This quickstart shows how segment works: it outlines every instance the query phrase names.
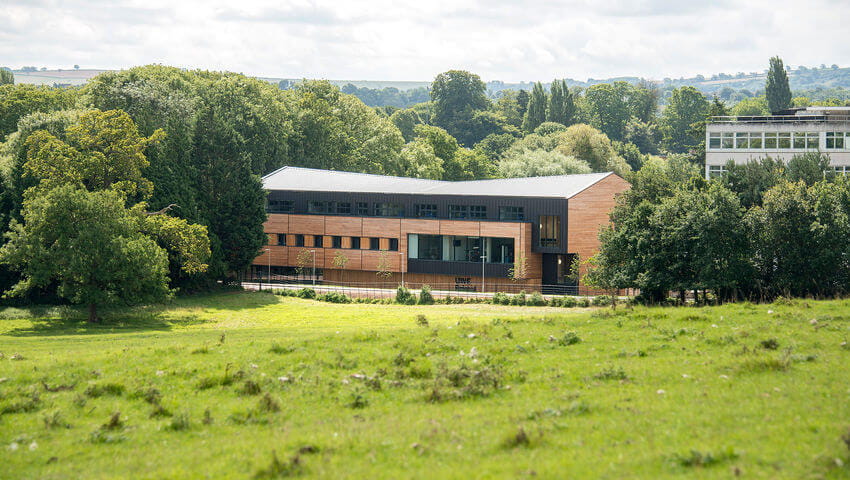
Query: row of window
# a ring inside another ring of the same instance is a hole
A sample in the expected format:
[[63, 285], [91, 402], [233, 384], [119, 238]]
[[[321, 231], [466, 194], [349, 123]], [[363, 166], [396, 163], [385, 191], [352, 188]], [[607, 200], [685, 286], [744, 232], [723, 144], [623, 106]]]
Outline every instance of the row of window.
[[[727, 171], [726, 167], [722, 165], [709, 165], [708, 172], [709, 178], [713, 178], [721, 176]], [[850, 166], [832, 166], [831, 169], [837, 174], [846, 175], [850, 174]]]
[[[281, 233], [277, 233], [277, 246], [284, 246], [324, 248], [347, 249], [361, 249], [361, 237], [349, 237], [348, 246], [343, 247], [343, 236], [331, 236], [331, 241], [330, 245], [325, 245], [324, 236], [320, 235], [314, 235], [294, 234], [294, 245], [288, 245], [287, 240], [287, 234]], [[368, 237], [368, 250], [380, 250], [380, 237]], [[393, 251], [398, 251], [399, 247], [399, 240], [396, 238], [388, 238], [388, 250]], [[306, 242], [312, 240], [310, 244]]]
[[[819, 148], [819, 142], [820, 136], [818, 132], [710, 132], [709, 137], [709, 149], [800, 149], [804, 150], [809, 149], [815, 150]], [[842, 139], [841, 144], [843, 149], [843, 132], [838, 132]]]
[[[395, 217], [405, 217], [405, 205], [393, 203], [377, 203], [371, 204], [363, 202], [308, 201], [306, 213], [315, 214], [347, 215], [364, 216]], [[488, 214], [487, 207], [483, 205], [448, 205], [448, 218], [455, 219], [486, 219]], [[521, 221], [525, 219], [524, 207], [512, 206], [501, 206], [498, 215], [499, 220], [512, 221]], [[268, 200], [267, 213], [295, 213], [295, 202], [290, 200]], [[415, 204], [414, 209], [415, 218], [438, 218], [438, 206], [434, 204]]]
[[487, 263], [498, 263], [505, 264], [514, 262], [514, 238], [508, 238], [417, 234], [408, 234], [408, 247], [407, 256], [411, 259], [439, 261]]

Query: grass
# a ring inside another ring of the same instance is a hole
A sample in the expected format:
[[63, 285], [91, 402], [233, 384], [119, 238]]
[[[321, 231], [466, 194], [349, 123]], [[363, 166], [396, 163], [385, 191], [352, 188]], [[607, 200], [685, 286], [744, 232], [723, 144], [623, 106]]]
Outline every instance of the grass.
[[850, 448], [850, 301], [793, 301], [770, 305], [741, 304], [707, 308], [576, 309], [471, 305], [406, 306], [326, 303], [260, 293], [231, 293], [182, 298], [169, 305], [104, 311], [104, 325], [86, 325], [84, 312], [66, 307], [0, 310], [0, 478], [249, 478], [472, 478], [536, 476], [542, 478], [724, 478], [739, 474], [751, 478], [850, 478]]

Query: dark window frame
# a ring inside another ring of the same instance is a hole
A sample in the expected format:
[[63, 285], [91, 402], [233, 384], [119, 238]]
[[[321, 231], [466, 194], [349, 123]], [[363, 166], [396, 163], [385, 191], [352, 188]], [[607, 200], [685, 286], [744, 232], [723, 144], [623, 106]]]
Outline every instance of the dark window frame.
[[332, 236], [332, 248], [336, 248], [337, 249], [342, 248], [342, 237], [340, 236]]
[[399, 251], [399, 239], [397, 238], [390, 238], [389, 241], [389, 245], [388, 250], [391, 251]]
[[313, 235], [313, 247], [318, 248], [324, 248], [323, 245], [324, 241], [323, 240], [323, 236], [321, 235]]
[[418, 218], [437, 218], [438, 214], [438, 208], [437, 204], [416, 204], [415, 209], [417, 219]]
[[372, 251], [380, 250], [380, 238], [378, 237], [370, 237], [369, 240], [369, 250], [374, 250]]
[[287, 246], [286, 238], [286, 234], [282, 233], [278, 233], [277, 236], [277, 246]]
[[304, 247], [305, 245], [305, 236], [302, 234], [296, 234], [295, 237], [295, 246], [298, 247]]
[[525, 221], [524, 207], [520, 206], [499, 206], [499, 221]]
[[361, 237], [350, 237], [351, 239], [351, 249], [361, 249]]

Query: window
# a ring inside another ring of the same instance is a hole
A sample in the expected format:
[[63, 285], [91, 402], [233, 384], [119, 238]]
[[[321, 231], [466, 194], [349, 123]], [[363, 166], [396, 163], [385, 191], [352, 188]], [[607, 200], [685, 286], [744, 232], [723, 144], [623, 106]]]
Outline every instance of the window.
[[380, 239], [376, 237], [371, 237], [369, 240], [369, 249], [372, 250], [379, 250], [380, 248]]
[[778, 134], [775, 132], [766, 132], [764, 135], [764, 148], [769, 149], [774, 149], [778, 148]]
[[779, 132], [778, 135], [778, 149], [791, 149], [791, 132]]
[[322, 248], [323, 246], [323, 236], [319, 235], [314, 235], [313, 238], [313, 246], [318, 248]]
[[349, 202], [337, 202], [336, 205], [335, 213], [344, 215], [347, 214], [351, 214], [351, 203]]
[[332, 239], [332, 248], [342, 248], [342, 237], [340, 236], [333, 236]]
[[500, 207], [499, 214], [499, 219], [502, 220], [515, 221], [519, 221], [524, 220], [524, 207], [508, 206], [504, 206]]
[[416, 216], [422, 218], [437, 218], [437, 205], [433, 204], [417, 204], [415, 208]]
[[361, 247], [361, 238], [359, 237], [351, 237], [351, 248], [354, 249], [360, 249]]
[[487, 213], [486, 206], [474, 205], [469, 207], [469, 217], [472, 218], [482, 219], [487, 218]]
[[442, 251], [443, 243], [442, 236], [438, 235], [411, 234], [409, 237], [409, 257], [425, 260], [442, 260]]
[[392, 251], [398, 251], [399, 249], [399, 239], [395, 238], [390, 238], [389, 241], [389, 250]]
[[286, 246], [286, 234], [280, 233], [278, 234], [277, 235], [277, 245], [280, 246]]
[[826, 149], [845, 149], [845, 132], [826, 132]]
[[709, 134], [709, 149], [719, 149], [721, 146], [721, 134], [718, 132], [713, 132]]
[[314, 214], [325, 213], [327, 212], [327, 202], [321, 201], [308, 201], [308, 207], [307, 211]]
[[375, 216], [394, 217], [399, 217], [404, 216], [404, 210], [403, 205], [399, 204], [389, 203], [375, 203]]
[[369, 207], [368, 203], [364, 202], [357, 202], [356, 205], [356, 215], [361, 216], [368, 216], [369, 214]]
[[817, 149], [819, 146], [819, 134], [816, 132], [795, 132], [793, 136], [793, 149]]
[[449, 205], [448, 208], [449, 218], [458, 219], [467, 218], [468, 212], [468, 207], [464, 205]]
[[721, 132], [721, 148], [726, 149], [732, 149], [734, 145], [734, 134], [731, 132]]
[[834, 166], [832, 167], [836, 175], [844, 175], [846, 176], [849, 172], [850, 174], [850, 166]]
[[560, 217], [555, 215], [547, 215], [545, 216], [540, 216], [539, 229], [539, 243], [541, 247], [557, 247], [560, 243]]
[[294, 201], [284, 200], [269, 200], [267, 206], [267, 213], [290, 213], [294, 212]]
[[749, 148], [754, 149], [762, 149], [762, 133], [760, 132], [755, 133], [754, 131], [749, 134]]
[[296, 234], [295, 237], [295, 246], [300, 247], [304, 247], [305, 243], [304, 236], [303, 234]]
[[471, 236], [451, 236], [416, 234], [408, 234], [407, 257], [411, 259], [453, 262], [471, 262], [480, 264], [482, 260], [486, 263], [512, 263], [514, 259], [514, 238], [475, 237]]
[[725, 166], [719, 165], [713, 165], [709, 166], [709, 178], [713, 178], [721, 176], [722, 174], [726, 172], [726, 170]]
[[737, 132], [735, 135], [735, 149], [745, 149], [749, 148], [749, 134], [746, 132]]

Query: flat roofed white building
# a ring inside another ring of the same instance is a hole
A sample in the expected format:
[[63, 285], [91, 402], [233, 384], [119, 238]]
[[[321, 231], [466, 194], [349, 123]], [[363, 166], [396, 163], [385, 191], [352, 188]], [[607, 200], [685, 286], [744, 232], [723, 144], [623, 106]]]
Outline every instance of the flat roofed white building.
[[705, 172], [706, 178], [723, 174], [725, 166], [730, 160], [740, 164], [767, 157], [787, 162], [796, 154], [817, 150], [830, 156], [830, 166], [840, 173], [850, 173], [850, 107], [807, 107], [783, 111], [776, 115], [764, 116], [712, 117], [706, 128], [706, 161]]

